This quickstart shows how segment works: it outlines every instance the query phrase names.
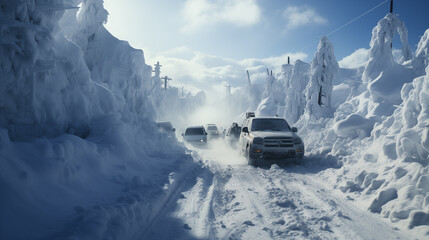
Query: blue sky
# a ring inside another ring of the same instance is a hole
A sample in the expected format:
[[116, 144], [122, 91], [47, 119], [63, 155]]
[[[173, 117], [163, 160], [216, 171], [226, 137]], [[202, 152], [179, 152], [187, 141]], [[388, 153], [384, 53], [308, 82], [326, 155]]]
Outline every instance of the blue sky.
[[[382, 2], [383, 0], [244, 0], [237, 1], [231, 0], [193, 0], [189, 1], [181, 0], [105, 0], [105, 6], [110, 14], [109, 22], [107, 26], [115, 35], [130, 42], [134, 47], [141, 48], [154, 54], [179, 47], [185, 46], [204, 53], [231, 58], [238, 60], [251, 57], [262, 58], [279, 55], [288, 52], [296, 52], [303, 51], [309, 55], [313, 54], [317, 46], [318, 37], [328, 33], [344, 24]], [[371, 31], [379, 19], [385, 16], [389, 7], [389, 1], [377, 9], [338, 32], [329, 36], [335, 47], [335, 51], [338, 59], [343, 58], [359, 48], [367, 48], [371, 37]], [[429, 26], [429, 0], [395, 0], [395, 11], [406, 24], [408, 28], [411, 48], [415, 49], [420, 37]], [[228, 9], [228, 2], [243, 2], [242, 6], [256, 6], [258, 10], [242, 8], [243, 13], [236, 12], [236, 19], [216, 20], [219, 13]], [[212, 3], [212, 9], [205, 10], [200, 6], [200, 13], [196, 13], [194, 17], [187, 17], [191, 11], [186, 11], [187, 7], [197, 9], [200, 1]], [[302, 19], [296, 21], [295, 26], [288, 25], [292, 20], [284, 15], [294, 15]]]
[[[198, 78], [214, 82], [229, 83], [238, 87], [244, 69], [250, 69], [254, 72], [264, 72], [265, 67], [277, 68], [284, 64], [287, 55], [310, 62], [316, 50], [319, 37], [329, 33], [383, 2], [385, 0], [120, 0], [104, 0], [106, 9], [111, 13], [106, 27], [117, 37], [130, 42], [133, 47], [143, 49], [148, 63], [152, 65], [158, 60], [164, 63], [163, 73], [181, 79], [183, 85], [191, 85], [197, 89], [202, 89], [206, 83], [198, 83]], [[339, 31], [328, 36], [334, 47], [336, 58], [340, 60], [361, 48], [369, 48], [372, 28], [389, 12], [389, 0], [383, 5]], [[394, 10], [405, 23], [409, 32], [409, 43], [414, 52], [420, 37], [429, 26], [429, 0], [394, 0]], [[394, 48], [401, 48], [398, 35], [395, 37]]]

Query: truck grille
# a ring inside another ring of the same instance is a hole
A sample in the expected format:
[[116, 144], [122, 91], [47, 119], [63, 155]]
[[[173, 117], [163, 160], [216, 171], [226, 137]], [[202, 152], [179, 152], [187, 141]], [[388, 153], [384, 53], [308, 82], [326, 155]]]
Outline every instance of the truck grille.
[[264, 146], [267, 147], [277, 147], [281, 148], [282, 147], [289, 148], [293, 147], [293, 139], [290, 137], [267, 137], [265, 138], [264, 139]]

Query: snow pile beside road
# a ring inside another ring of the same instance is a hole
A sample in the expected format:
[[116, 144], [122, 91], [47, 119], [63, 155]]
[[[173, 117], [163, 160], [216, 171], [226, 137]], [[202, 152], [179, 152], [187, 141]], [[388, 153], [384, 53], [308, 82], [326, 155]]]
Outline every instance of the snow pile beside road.
[[[397, 222], [399, 227], [411, 229], [419, 236], [427, 234], [429, 227], [429, 162], [428, 141], [429, 111], [427, 106], [429, 102], [428, 94], [429, 70], [425, 61], [426, 76], [415, 77], [422, 70], [414, 68], [424, 63], [426, 49], [419, 48], [416, 53], [420, 58], [420, 64], [412, 64], [416, 59], [398, 64], [393, 59], [390, 43], [394, 33], [397, 28], [403, 42], [404, 60], [410, 60], [406, 38], [406, 29], [396, 15], [389, 14], [374, 28], [371, 42], [370, 59], [362, 76], [362, 82], [351, 90], [348, 99], [336, 109], [334, 117], [310, 122], [299, 119], [298, 124], [310, 155], [323, 154], [328, 156], [332, 155], [340, 159], [343, 166], [335, 176], [325, 176], [331, 179], [333, 185], [372, 212], [379, 213], [393, 222]], [[425, 34], [418, 46], [426, 46], [427, 34]]]
[[[429, 157], [428, 146], [429, 142], [428, 95], [429, 70], [428, 65], [428, 29], [421, 39], [414, 57], [408, 45], [407, 30], [404, 23], [394, 14], [387, 14], [373, 30], [373, 35], [370, 43], [369, 60], [362, 65], [362, 59], [358, 56], [359, 63], [355, 64], [348, 59], [348, 66], [357, 66], [350, 69], [338, 69], [333, 52], [326, 39], [321, 41], [313, 63], [318, 60], [325, 70], [317, 72], [317, 68], [313, 66], [311, 72], [302, 68], [303, 72], [290, 78], [299, 67], [298, 61], [292, 68], [292, 74], [283, 73], [277, 82], [285, 82], [286, 100], [284, 106], [269, 98], [262, 101], [260, 105], [272, 113], [285, 113], [284, 117], [292, 124], [296, 125], [306, 145], [307, 155], [338, 159], [342, 166], [336, 174], [323, 176], [330, 180], [333, 187], [337, 188], [370, 211], [378, 213], [394, 222], [398, 222], [398, 226], [411, 229], [421, 236], [427, 234], [429, 227]], [[396, 31], [401, 37], [403, 58], [398, 61], [394, 60], [391, 44]], [[308, 78], [313, 85], [320, 84], [312, 90], [308, 87], [304, 104], [293, 94], [297, 93], [303, 96], [302, 85]], [[329, 114], [327, 106], [332, 106], [333, 118]], [[333, 80], [331, 94], [330, 87], [329, 79]], [[315, 106], [319, 107], [316, 111], [309, 109]], [[306, 110], [300, 110], [303, 104]]]
[[177, 142], [156, 131], [154, 110], [147, 93], [153, 85], [150, 66], [146, 65], [142, 51], [131, 48], [128, 43], [119, 40], [110, 35], [102, 25], [106, 20], [107, 13], [102, 6], [102, 0], [84, 0], [77, 19], [75, 6], [82, 1], [54, 0], [35, 1], [31, 0], [14, 1], [0, 0], [0, 73], [2, 77], [0, 84], [0, 239], [131, 239], [140, 237], [170, 197], [174, 197], [184, 179], [193, 176], [192, 171], [200, 168]]
[[63, 1], [46, 1], [46, 4], [37, 4], [33, 1], [7, 1], [0, 1], [2, 18], [0, 22], [2, 27], [0, 49], [1, 55], [0, 62], [2, 78], [0, 92], [0, 126], [7, 129], [10, 137], [14, 139], [25, 139], [29, 137], [35, 137], [46, 136], [51, 137], [60, 135], [65, 132], [84, 137], [88, 135], [90, 120], [110, 114], [115, 111], [112, 94], [105, 88], [90, 80], [88, 68], [83, 60], [82, 52], [76, 45], [66, 40], [59, 32], [58, 21], [61, 17], [64, 9], [72, 8]]
[[[382, 194], [388, 191], [392, 193], [397, 191], [397, 195], [387, 194], [391, 196], [387, 200], [391, 201], [381, 208], [385, 204], [377, 204], [376, 198], [370, 206], [371, 211], [379, 212], [395, 221], [407, 219], [410, 228], [422, 225], [429, 225], [428, 221], [421, 220], [429, 217], [429, 142], [428, 138], [429, 130], [429, 68], [428, 66], [426, 76], [417, 78], [411, 83], [405, 84], [402, 90], [402, 94], [403, 102], [399, 108], [395, 110], [394, 114], [374, 129], [373, 136], [375, 139], [370, 150], [365, 154], [374, 154], [377, 145], [383, 151], [379, 152], [377, 161], [388, 163], [394, 169], [380, 172], [383, 177], [378, 177], [373, 180], [387, 182], [380, 186], [380, 192], [378, 198], [382, 198]], [[376, 209], [372, 208], [376, 205]]]

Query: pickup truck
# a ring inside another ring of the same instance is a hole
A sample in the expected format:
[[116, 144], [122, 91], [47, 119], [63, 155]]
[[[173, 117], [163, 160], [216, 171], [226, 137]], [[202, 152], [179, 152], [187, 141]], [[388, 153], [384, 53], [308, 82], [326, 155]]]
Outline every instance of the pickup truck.
[[296, 134], [297, 130], [295, 127], [291, 128], [285, 119], [277, 117], [256, 117], [250, 116], [244, 120], [239, 139], [239, 148], [246, 157], [249, 165], [255, 165], [261, 163], [278, 162], [282, 162], [290, 160], [297, 162], [304, 157], [304, 144], [301, 138]]

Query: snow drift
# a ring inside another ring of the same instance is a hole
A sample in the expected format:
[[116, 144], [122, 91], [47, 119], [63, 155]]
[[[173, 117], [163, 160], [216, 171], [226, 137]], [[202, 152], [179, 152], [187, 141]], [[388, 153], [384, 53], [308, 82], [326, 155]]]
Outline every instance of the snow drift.
[[[151, 220], [161, 209], [161, 205], [180, 188], [181, 179], [191, 176], [190, 172], [199, 167], [176, 141], [158, 132], [154, 123], [156, 116], [148, 93], [154, 83], [151, 77], [151, 67], [146, 65], [143, 52], [132, 48], [128, 44], [113, 37], [103, 26], [107, 16], [102, 0], [69, 1], [65, 0], [32, 0], [14, 1], [0, 0], [0, 106], [0, 239], [62, 239], [66, 238], [89, 239], [125, 239], [140, 238]], [[76, 19], [77, 6], [81, 2], [81, 7]]]
[[[401, 226], [415, 230], [417, 235], [424, 236], [429, 228], [429, 157], [428, 146], [429, 142], [428, 97], [429, 70], [428, 63], [428, 29], [419, 43], [414, 55], [408, 45], [408, 33], [404, 23], [394, 14], [388, 14], [374, 27], [370, 44], [369, 59], [363, 67], [357, 63], [356, 68], [343, 69], [338, 67], [333, 52], [333, 48], [326, 39], [322, 39], [310, 69], [297, 60], [291, 74], [282, 73], [276, 81], [286, 82], [283, 89], [286, 93], [285, 107], [269, 98], [263, 100], [260, 104], [272, 114], [282, 112], [286, 119], [298, 127], [303, 138], [309, 155], [332, 157], [339, 158], [342, 168], [334, 175], [322, 174], [333, 186], [365, 206], [369, 211], [378, 213]], [[402, 52], [403, 58], [396, 62], [393, 57], [391, 45], [395, 32], [399, 33], [402, 44]], [[326, 84], [322, 86], [323, 105], [331, 107], [333, 115], [314, 110], [315, 106], [323, 110], [318, 103], [321, 83]], [[307, 80], [306, 91], [303, 95], [302, 86]], [[292, 72], [299, 69], [301, 73], [296, 75]]]

